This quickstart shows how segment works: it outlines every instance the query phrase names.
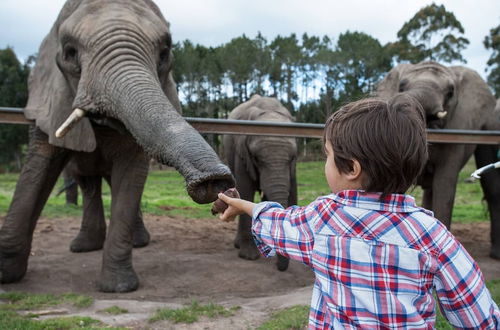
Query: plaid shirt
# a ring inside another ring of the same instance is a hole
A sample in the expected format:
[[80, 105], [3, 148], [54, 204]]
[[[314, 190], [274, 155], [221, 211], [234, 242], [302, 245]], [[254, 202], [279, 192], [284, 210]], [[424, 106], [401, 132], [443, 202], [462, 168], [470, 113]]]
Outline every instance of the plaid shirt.
[[500, 312], [484, 283], [482, 273], [473, 259], [443, 224], [434, 218], [432, 212], [416, 206], [414, 198], [407, 195], [392, 194], [381, 199], [380, 194], [349, 190], [319, 198], [306, 207], [293, 206], [286, 209], [276, 203], [266, 202], [258, 204], [253, 211], [253, 224], [252, 229], [257, 246], [264, 256], [272, 256], [276, 252], [310, 266], [316, 274], [309, 317], [309, 329], [359, 329], [429, 329], [434, 328], [436, 319], [436, 304], [432, 293], [435, 289], [442, 312], [455, 328], [500, 329]]

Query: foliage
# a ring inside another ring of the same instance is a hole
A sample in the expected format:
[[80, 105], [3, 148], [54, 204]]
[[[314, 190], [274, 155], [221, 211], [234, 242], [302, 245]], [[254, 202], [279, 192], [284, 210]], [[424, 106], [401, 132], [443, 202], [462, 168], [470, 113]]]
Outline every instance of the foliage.
[[199, 316], [205, 316], [210, 318], [214, 318], [222, 316], [226, 317], [234, 315], [234, 312], [240, 308], [238, 307], [233, 307], [229, 309], [217, 304], [210, 303], [203, 305], [196, 301], [193, 301], [190, 305], [179, 309], [174, 309], [166, 308], [157, 310], [155, 314], [148, 321], [152, 323], [162, 320], [170, 320], [176, 323], [193, 323], [197, 321]]
[[[28, 94], [27, 89], [27, 79], [30, 71], [29, 62], [22, 66], [11, 47], [4, 49], [0, 49], [0, 106], [7, 107], [24, 107], [26, 103]], [[27, 144], [28, 138], [28, 125], [0, 125], [0, 150], [3, 150], [0, 154], [0, 166], [7, 170], [15, 169], [20, 170], [23, 154], [23, 146]]]
[[398, 41], [388, 44], [388, 51], [393, 54], [398, 62], [407, 61], [415, 63], [425, 60], [432, 60], [440, 62], [450, 63], [456, 61], [466, 62], [460, 52], [466, 48], [469, 43], [468, 39], [463, 38], [464, 30], [461, 24], [452, 12], [447, 11], [444, 5], [439, 5], [433, 4], [426, 6], [421, 9], [407, 22], [403, 26], [397, 33]]
[[500, 23], [499, 25], [491, 29], [489, 35], [485, 37], [483, 42], [485, 47], [492, 50], [492, 54], [487, 62], [489, 72], [487, 78], [488, 83], [494, 91], [496, 97], [500, 99]]
[[271, 319], [266, 322], [259, 327], [258, 330], [276, 330], [295, 329], [297, 330], [306, 328], [308, 321], [309, 306], [303, 305], [296, 305], [298, 306], [293, 306], [280, 311], [278, 311], [272, 314]]

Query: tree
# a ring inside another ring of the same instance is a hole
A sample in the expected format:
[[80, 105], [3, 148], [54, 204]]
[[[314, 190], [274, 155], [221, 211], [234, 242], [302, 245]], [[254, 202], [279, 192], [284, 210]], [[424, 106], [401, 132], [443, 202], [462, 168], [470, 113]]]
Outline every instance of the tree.
[[270, 45], [273, 63], [270, 78], [271, 84], [275, 85], [278, 81], [282, 95], [286, 95], [286, 101], [284, 101], [286, 107], [293, 112], [293, 101], [297, 100], [298, 96], [296, 92], [296, 86], [295, 81], [297, 77], [298, 69], [302, 57], [301, 48], [298, 43], [297, 36], [293, 33], [288, 37], [283, 37], [279, 35], [274, 39]]
[[487, 78], [488, 83], [494, 91], [496, 97], [500, 97], [500, 24], [496, 27], [491, 29], [489, 35], [485, 37], [483, 42], [486, 49], [492, 49], [492, 54], [487, 62], [488, 67], [487, 71], [489, 71]]
[[336, 61], [335, 66], [343, 86], [340, 92], [340, 98], [342, 102], [347, 101], [354, 101], [372, 92], [375, 84], [391, 67], [391, 58], [386, 52], [384, 48], [378, 40], [362, 32], [352, 32], [348, 31], [340, 35], [337, 44], [335, 54]]
[[[29, 66], [34, 58], [30, 57], [26, 64], [21, 64], [14, 52], [11, 48], [0, 50], [0, 106], [9, 107], [25, 107], [28, 96], [27, 85], [27, 81], [30, 70]], [[0, 159], [1, 166], [8, 170], [14, 168], [20, 170], [22, 161], [23, 147], [28, 141], [28, 125], [0, 124]]]
[[467, 63], [460, 52], [465, 49], [469, 43], [468, 39], [463, 38], [464, 30], [461, 24], [456, 18], [452, 12], [448, 12], [444, 6], [432, 4], [422, 8], [407, 22], [403, 26], [397, 33], [398, 41], [388, 44], [388, 48], [396, 59], [397, 62], [409, 61], [415, 63], [425, 60], [431, 60], [449, 63], [456, 60]]

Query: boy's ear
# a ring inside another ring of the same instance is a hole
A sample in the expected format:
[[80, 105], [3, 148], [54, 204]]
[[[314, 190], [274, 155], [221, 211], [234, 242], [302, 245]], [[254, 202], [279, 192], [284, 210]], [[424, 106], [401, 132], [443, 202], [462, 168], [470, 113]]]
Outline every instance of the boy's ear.
[[347, 176], [346, 176], [348, 180], [356, 180], [361, 177], [362, 170], [361, 165], [356, 159], [353, 159], [352, 162], [352, 170], [347, 173]]

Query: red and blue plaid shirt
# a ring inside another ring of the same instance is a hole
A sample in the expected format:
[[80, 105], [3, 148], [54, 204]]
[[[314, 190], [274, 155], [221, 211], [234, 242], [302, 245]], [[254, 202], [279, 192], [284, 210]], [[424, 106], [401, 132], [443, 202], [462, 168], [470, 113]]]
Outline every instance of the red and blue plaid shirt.
[[484, 283], [482, 274], [476, 263], [463, 247], [441, 222], [434, 218], [432, 212], [416, 206], [414, 198], [407, 195], [392, 194], [381, 198], [380, 194], [349, 190], [319, 198], [306, 207], [293, 206], [285, 209], [279, 204], [267, 202], [258, 204], [253, 211], [253, 224], [252, 229], [257, 246], [263, 255], [272, 256], [276, 252], [310, 266], [316, 274], [309, 317], [309, 328], [358, 329], [429, 329], [434, 328], [436, 319], [436, 304], [433, 294], [435, 290], [442, 312], [454, 328], [495, 329], [500, 327], [500, 312]]

